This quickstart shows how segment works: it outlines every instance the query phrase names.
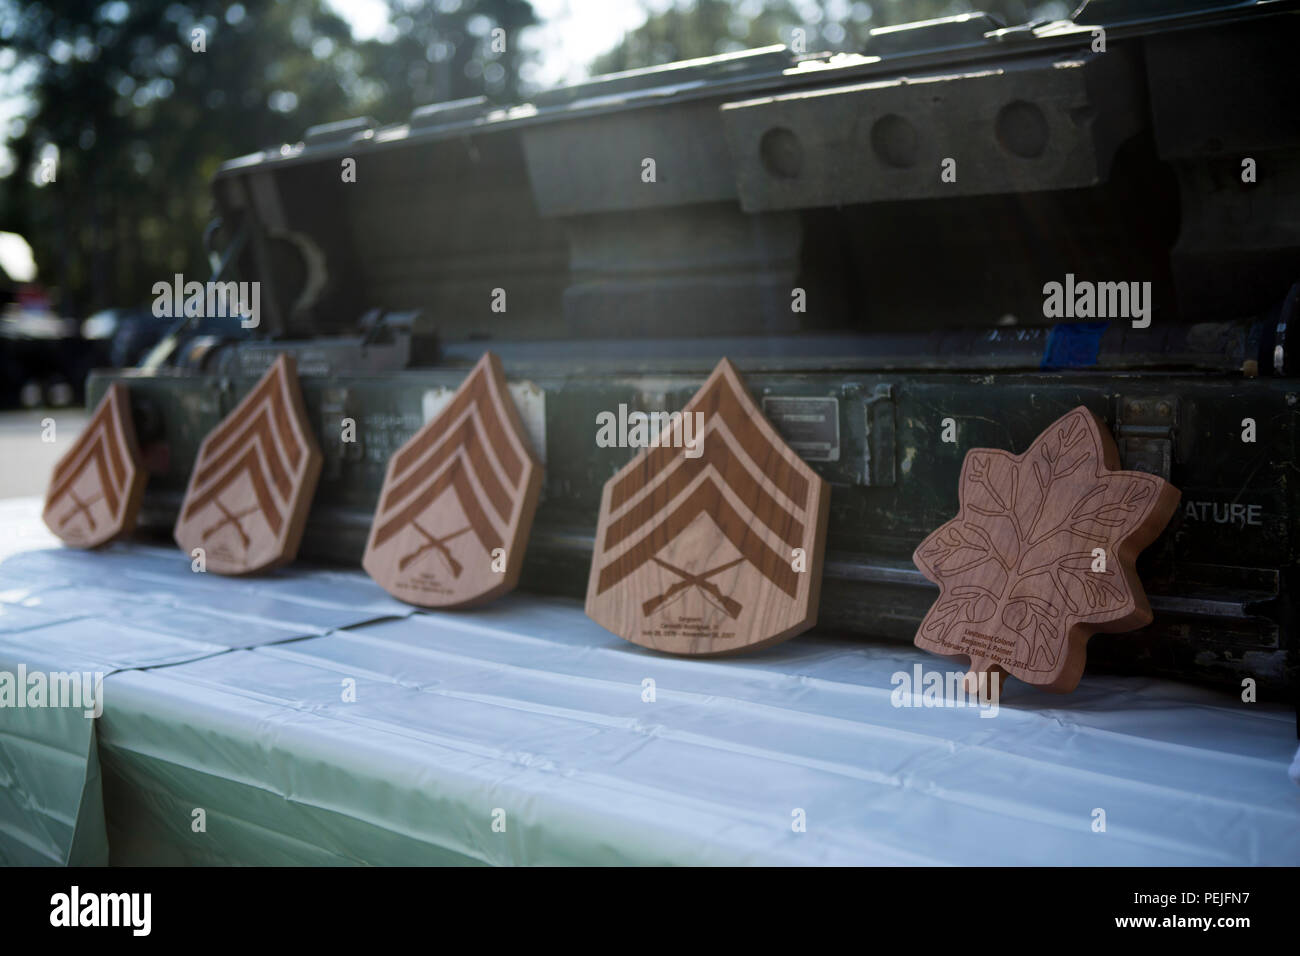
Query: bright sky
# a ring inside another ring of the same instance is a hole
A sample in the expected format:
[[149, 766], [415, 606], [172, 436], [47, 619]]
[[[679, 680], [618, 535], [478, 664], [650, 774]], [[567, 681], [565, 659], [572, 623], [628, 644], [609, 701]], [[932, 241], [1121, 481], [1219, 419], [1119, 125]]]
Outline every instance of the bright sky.
[[[616, 45], [626, 32], [639, 26], [645, 21], [649, 12], [666, 9], [672, 0], [532, 0], [532, 6], [541, 24], [525, 32], [521, 42], [537, 52], [537, 73], [528, 79], [538, 87], [546, 88], [583, 79], [587, 74], [586, 67], [594, 58]], [[381, 0], [327, 0], [328, 4], [348, 22], [359, 39], [378, 37], [388, 24], [386, 4]]]

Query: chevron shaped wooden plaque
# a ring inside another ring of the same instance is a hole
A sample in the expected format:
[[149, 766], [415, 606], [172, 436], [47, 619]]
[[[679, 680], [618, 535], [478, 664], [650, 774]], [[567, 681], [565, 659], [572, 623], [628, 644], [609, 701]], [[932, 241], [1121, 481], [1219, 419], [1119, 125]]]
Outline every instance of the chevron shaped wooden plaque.
[[49, 529], [69, 546], [81, 548], [94, 548], [129, 533], [134, 529], [148, 475], [142, 465], [130, 411], [129, 394], [124, 384], [116, 383], [110, 386], [84, 429], [70, 450], [56, 464], [46, 495], [42, 518]]
[[363, 561], [364, 569], [387, 591], [406, 602], [428, 607], [463, 607], [487, 601], [516, 587], [543, 477], [506, 384], [499, 358], [487, 352], [445, 406], [390, 458]]
[[914, 562], [926, 577], [940, 586], [941, 594], [920, 625], [914, 644], [934, 653], [969, 661], [972, 676], [986, 672], [999, 681], [1007, 673], [1048, 690], [1067, 693], [1076, 687], [1084, 670], [1086, 641], [1094, 632], [1122, 632], [1149, 624], [1153, 616], [1134, 565], [1140, 551], [1154, 541], [1175, 512], [1181, 493], [1166, 481], [1146, 473], [1119, 470], [1119, 454], [1106, 426], [1082, 405], [1053, 423], [1019, 456], [997, 449], [972, 449], [965, 458], [959, 488], [959, 513], [927, 537], [914, 552]]
[[323, 459], [310, 428], [298, 384], [295, 359], [282, 353], [254, 388], [204, 440], [200, 448], [174, 530], [175, 542], [188, 554], [203, 548], [207, 570], [229, 575], [240, 575], [265, 570], [293, 560], [296, 555]]
[[811, 627], [816, 621], [830, 487], [789, 448], [758, 409], [732, 364], [723, 358], [657, 447], [645, 448], [604, 486], [586, 603], [587, 615], [614, 633], [649, 648], [685, 655], [709, 656], [748, 651], [789, 638]]

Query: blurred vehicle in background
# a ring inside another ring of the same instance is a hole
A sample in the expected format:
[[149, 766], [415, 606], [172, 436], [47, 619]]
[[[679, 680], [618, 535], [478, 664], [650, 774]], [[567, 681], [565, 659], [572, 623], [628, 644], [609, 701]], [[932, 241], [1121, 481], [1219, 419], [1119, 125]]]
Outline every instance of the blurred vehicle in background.
[[85, 376], [96, 364], [93, 345], [81, 338], [78, 324], [75, 319], [60, 317], [50, 309], [47, 295], [36, 286], [22, 285], [0, 316], [0, 362], [3, 368], [3, 391], [0, 400], [4, 405], [20, 404], [29, 408], [44, 404], [56, 407], [66, 406], [83, 400]]
[[133, 366], [158, 342], [173, 320], [155, 318], [148, 307], [106, 309], [83, 321], [57, 314], [47, 291], [35, 281], [36, 269], [30, 246], [18, 234], [0, 231], [0, 407], [62, 407], [84, 401], [85, 378], [92, 368]]
[[81, 336], [96, 346], [96, 350], [104, 355], [104, 365], [115, 368], [137, 366], [176, 321], [171, 317], [155, 317], [150, 307], [126, 307], [105, 309], [92, 315], [81, 324]]

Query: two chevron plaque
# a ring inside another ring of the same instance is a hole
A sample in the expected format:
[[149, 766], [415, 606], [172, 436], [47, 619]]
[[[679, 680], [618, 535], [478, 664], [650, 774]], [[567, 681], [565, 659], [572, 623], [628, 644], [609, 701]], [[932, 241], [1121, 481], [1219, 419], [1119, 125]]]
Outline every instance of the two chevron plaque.
[[173, 534], [177, 543], [188, 555], [201, 548], [208, 571], [231, 575], [251, 574], [294, 560], [323, 460], [307, 419], [297, 379], [295, 359], [282, 353], [254, 388], [202, 442]]
[[130, 411], [128, 389], [117, 383], [111, 385], [74, 445], [56, 464], [46, 496], [42, 517], [49, 529], [69, 546], [80, 548], [93, 548], [130, 533], [134, 528], [147, 478], [141, 462]]
[[362, 563], [365, 569], [386, 591], [409, 603], [430, 607], [462, 607], [484, 602], [512, 590], [518, 580], [542, 482], [542, 468], [535, 457], [506, 384], [499, 358], [486, 352], [446, 406], [391, 457]]
[[1082, 405], [1050, 425], [1021, 456], [997, 449], [971, 449], [963, 463], [957, 515], [929, 535], [915, 550], [914, 561], [926, 577], [940, 586], [941, 594], [920, 625], [915, 638], [916, 646], [948, 657], [969, 658], [971, 674], [1012, 675], [1048, 690], [1066, 692], [1075, 689], [1084, 670], [1086, 641], [1095, 631], [1122, 632], [1148, 624], [1153, 617], [1134, 564], [1140, 551], [1154, 541], [1174, 513], [1181, 493], [1159, 476], [1119, 470], [1119, 455], [1107, 428]]
[[796, 635], [815, 624], [829, 503], [829, 486], [788, 447], [758, 409], [730, 361], [722, 359], [671, 429], [682, 429], [687, 417], [699, 413], [701, 423], [691, 455], [677, 434], [660, 435], [658, 445], [646, 448], [604, 485], [586, 604], [587, 614], [610, 631], [651, 649], [692, 656], [711, 656], [753, 650]]

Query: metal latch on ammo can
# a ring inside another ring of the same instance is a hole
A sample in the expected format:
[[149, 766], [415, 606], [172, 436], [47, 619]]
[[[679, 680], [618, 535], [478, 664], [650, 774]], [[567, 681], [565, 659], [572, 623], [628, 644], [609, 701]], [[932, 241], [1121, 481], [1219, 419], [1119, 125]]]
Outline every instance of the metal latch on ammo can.
[[1173, 456], [1173, 441], [1178, 422], [1178, 400], [1169, 396], [1143, 397], [1121, 397], [1118, 401], [1118, 412], [1116, 418], [1116, 438], [1122, 464], [1125, 469], [1146, 472], [1169, 480]]

